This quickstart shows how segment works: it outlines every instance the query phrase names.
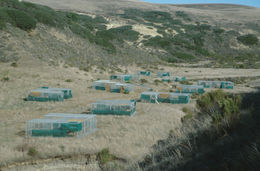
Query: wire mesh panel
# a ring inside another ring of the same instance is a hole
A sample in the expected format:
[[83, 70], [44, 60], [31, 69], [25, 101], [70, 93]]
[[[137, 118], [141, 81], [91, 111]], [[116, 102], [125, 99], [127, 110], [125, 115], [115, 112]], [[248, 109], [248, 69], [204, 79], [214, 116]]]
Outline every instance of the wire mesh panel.
[[134, 90], [134, 86], [130, 84], [117, 83], [115, 84], [111, 84], [110, 87], [110, 92], [118, 93], [122, 93], [127, 94], [133, 91]]
[[94, 115], [85, 115], [79, 116], [82, 114], [58, 114], [54, 113], [52, 114], [48, 114], [44, 116], [46, 117], [39, 119], [34, 119], [26, 122], [26, 136], [38, 137], [41, 136], [63, 137], [81, 137], [90, 134], [96, 130], [96, 116]]
[[[64, 94], [64, 99], [67, 99], [72, 98], [72, 90], [68, 88], [47, 88], [48, 90], [55, 91], [62, 91]], [[42, 87], [42, 89], [46, 89], [46, 87]]]
[[99, 81], [94, 81], [93, 84], [93, 88], [97, 90], [111, 91], [110, 90], [110, 86], [114, 84], [116, 84], [116, 82], [113, 82], [109, 80], [97, 80]]
[[27, 96], [27, 100], [30, 101], [38, 101], [42, 102], [53, 101], [64, 101], [64, 93], [62, 91], [58, 91], [46, 89], [35, 89], [37, 90], [32, 90], [28, 92]]
[[159, 93], [157, 92], [143, 92], [142, 94], [141, 92], [140, 100], [143, 102], [155, 103], [159, 101], [157, 101]]
[[159, 77], [170, 77], [170, 72], [158, 72], [157, 75]]
[[173, 76], [173, 81], [177, 82], [182, 81], [186, 81], [186, 77], [184, 76], [175, 76], [174, 78]]
[[176, 93], [196, 93], [203, 94], [204, 92], [204, 87], [201, 85], [179, 85], [177, 88]]
[[182, 93], [182, 94], [177, 93], [161, 92], [143, 92], [141, 95], [140, 99], [142, 102], [157, 103], [164, 103], [181, 104], [186, 104], [190, 102], [190, 96], [191, 95]]
[[110, 80], [118, 80], [123, 82], [127, 82], [133, 80], [139, 80], [140, 79], [139, 75], [129, 74], [125, 75], [112, 75], [110, 76]]
[[95, 81], [93, 84], [93, 88], [99, 90], [103, 90], [114, 93], [122, 93], [126, 94], [132, 92], [134, 90], [134, 86], [130, 84], [121, 83], [117, 82], [113, 82], [109, 80], [98, 80], [100, 81]]
[[138, 73], [139, 75], [150, 76], [151, 74], [151, 72], [149, 71], [139, 71]]
[[136, 101], [134, 100], [100, 100], [96, 102], [91, 104], [91, 112], [92, 114], [96, 114], [109, 115], [109, 114], [116, 115], [126, 115], [130, 116], [136, 114]]
[[229, 81], [213, 81], [199, 80], [197, 84], [200, 85], [201, 85], [205, 88], [218, 88], [229, 89], [233, 89], [234, 87], [234, 83]]

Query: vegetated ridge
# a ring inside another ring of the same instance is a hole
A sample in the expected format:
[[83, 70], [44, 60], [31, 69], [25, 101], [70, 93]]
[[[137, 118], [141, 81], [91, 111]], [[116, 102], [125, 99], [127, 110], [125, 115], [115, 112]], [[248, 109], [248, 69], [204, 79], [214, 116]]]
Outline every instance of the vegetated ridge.
[[[78, 6], [71, 4], [71, 8], [57, 6], [57, 3], [48, 1], [44, 2], [47, 5], [66, 10], [70, 10], [70, 12], [55, 10], [48, 7], [24, 2], [1, 0], [0, 3], [0, 27], [5, 33], [11, 27], [16, 27], [29, 33], [30, 37], [27, 40], [36, 46], [32, 48], [24, 46], [23, 48], [34, 56], [45, 60], [57, 65], [57, 61], [63, 61], [70, 66], [76, 66], [86, 70], [93, 64], [101, 66], [115, 67], [118, 65], [160, 63], [196, 62], [202, 60], [209, 60], [213, 62], [208, 66], [223, 67], [254, 68], [259, 68], [259, 37], [260, 33], [259, 26], [259, 20], [256, 19], [246, 20], [238, 18], [241, 11], [247, 11], [248, 13], [244, 12], [245, 18], [260, 14], [260, 10], [256, 8], [218, 4], [208, 5], [187, 6], [161, 5], [156, 6], [152, 4], [128, 1], [121, 1], [128, 4], [124, 8], [117, 1], [113, 2], [118, 10], [111, 11], [111, 6], [105, 6], [106, 3], [82, 2], [83, 5], [90, 4], [98, 6], [96, 7], [104, 10], [102, 14], [99, 10], [92, 10], [91, 13], [84, 11]], [[17, 60], [20, 54], [9, 54], [8, 40], [2, 41], [1, 52], [1, 61]], [[56, 30], [55, 36], [50, 35], [49, 29]], [[14, 37], [19, 37], [19, 35], [15, 34], [16, 30], [10, 33]], [[132, 7], [135, 3], [140, 4], [141, 7]], [[65, 40], [56, 35], [62, 33]], [[43, 40], [37, 42], [39, 34]], [[221, 13], [226, 14], [226, 18], [220, 15]], [[59, 4], [64, 5], [67, 1]], [[215, 13], [211, 11], [214, 8]], [[251, 9], [252, 14], [249, 13]]]

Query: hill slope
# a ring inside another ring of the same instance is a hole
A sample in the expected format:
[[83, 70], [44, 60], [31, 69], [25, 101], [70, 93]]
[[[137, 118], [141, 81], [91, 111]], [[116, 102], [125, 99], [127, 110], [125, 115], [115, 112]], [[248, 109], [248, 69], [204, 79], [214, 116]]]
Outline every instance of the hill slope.
[[[213, 60], [212, 66], [225, 67], [258, 68], [260, 63], [258, 40], [260, 36], [259, 21], [256, 16], [259, 16], [260, 12], [258, 8], [230, 5], [203, 5], [191, 6], [157, 5], [136, 1], [117, 1], [103, 2], [76, 0], [78, 1], [37, 1], [37, 3], [47, 5], [55, 9], [69, 10], [69, 12], [56, 11], [46, 7], [32, 4], [25, 2], [19, 3], [15, 0], [8, 1], [1, 0], [1, 13], [0, 15], [1, 23], [10, 23], [15, 26], [19, 27], [16, 22], [12, 20], [15, 13], [22, 12], [27, 21], [28, 16], [32, 16], [31, 20], [37, 23], [46, 25], [64, 32], [70, 31], [75, 34], [92, 47], [90, 55], [75, 53], [68, 55], [61, 53], [55, 54], [71, 65], [83, 67], [68, 60], [75, 57], [80, 58], [80, 64], [97, 63], [117, 65], [118, 64], [125, 65], [131, 63], [148, 63], [153, 64], [159, 60], [173, 63], [182, 61], [195, 62], [199, 60]], [[71, 49], [71, 51], [77, 51], [78, 46], [72, 46], [69, 42], [69, 47], [63, 47], [57, 48], [50, 54], [57, 53], [56, 49]], [[50, 49], [56, 46], [46, 43]], [[31, 30], [39, 28], [35, 26]], [[60, 47], [60, 42], [56, 44]]]

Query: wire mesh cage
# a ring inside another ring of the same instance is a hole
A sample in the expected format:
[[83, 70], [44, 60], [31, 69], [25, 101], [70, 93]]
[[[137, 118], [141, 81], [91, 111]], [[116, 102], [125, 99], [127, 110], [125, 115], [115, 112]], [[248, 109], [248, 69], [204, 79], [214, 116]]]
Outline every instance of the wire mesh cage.
[[135, 80], [136, 81], [140, 79], [140, 75], [138, 74], [139, 75], [131, 74], [123, 74], [121, 75], [112, 75], [110, 76], [110, 80], [118, 80], [124, 82], [128, 82], [132, 80]]
[[91, 104], [91, 113], [99, 115], [99, 114], [106, 115], [110, 115], [108, 114], [115, 115], [126, 115], [130, 116], [136, 114], [136, 101], [134, 100], [100, 100], [96, 102]]
[[186, 77], [184, 76], [175, 76], [174, 78], [173, 76], [173, 81], [177, 82], [182, 81], [186, 81]]
[[108, 92], [117, 93], [122, 93], [127, 94], [133, 91], [134, 90], [134, 86], [130, 84], [121, 83], [115, 82], [113, 82], [109, 80], [98, 80], [93, 83], [93, 88], [97, 90], [104, 90]]
[[143, 92], [140, 97], [140, 99], [142, 102], [157, 103], [161, 102], [162, 103], [182, 104], [188, 104], [190, 101], [190, 96], [189, 94], [179, 93], [160, 92]]
[[69, 88], [53, 88], [45, 87], [41, 87], [41, 89], [47, 89], [53, 91], [62, 91], [64, 94], [64, 99], [67, 99], [72, 98], [72, 90]]
[[98, 81], [94, 81], [93, 84], [93, 88], [97, 90], [101, 90], [110, 91], [110, 86], [114, 84], [116, 84], [116, 82], [112, 82], [111, 80], [96, 80]]
[[200, 80], [196, 83], [199, 85], [205, 86], [203, 87], [206, 88], [218, 88], [229, 89], [233, 89], [234, 87], [234, 83], [230, 81], [212, 81]]
[[158, 72], [157, 75], [159, 77], [170, 77], [170, 72]]
[[151, 76], [151, 72], [149, 71], [139, 71], [138, 74], [141, 75], [147, 76]]
[[134, 90], [134, 86], [130, 84], [118, 83], [114, 84], [111, 84], [110, 87], [110, 92], [119, 93], [127, 94], [133, 91]]
[[54, 101], [64, 101], [64, 93], [62, 91], [58, 91], [46, 89], [34, 89], [36, 90], [32, 90], [28, 92], [27, 97], [27, 101], [37, 101], [41, 102]]
[[206, 91], [204, 91], [204, 87], [201, 85], [179, 85], [178, 87], [177, 85], [176, 93], [197, 93], [202, 94]]
[[70, 114], [53, 113], [51, 114], [47, 114], [44, 118], [36, 119], [31, 120], [26, 122], [26, 137], [44, 137], [48, 136], [55, 137], [80, 137], [88, 135], [96, 131], [96, 116], [94, 115], [71, 114]]

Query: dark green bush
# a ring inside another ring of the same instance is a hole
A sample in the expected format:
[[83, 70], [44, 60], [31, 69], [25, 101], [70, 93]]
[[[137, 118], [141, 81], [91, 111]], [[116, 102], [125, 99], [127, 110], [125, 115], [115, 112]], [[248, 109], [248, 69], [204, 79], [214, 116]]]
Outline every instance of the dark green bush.
[[12, 24], [18, 27], [23, 30], [28, 31], [34, 29], [36, 26], [36, 22], [34, 18], [30, 16], [26, 13], [22, 11], [20, 11], [13, 9], [8, 9], [7, 12], [8, 16], [12, 19]]
[[191, 21], [191, 19], [188, 14], [187, 14], [183, 11], [176, 11], [175, 14], [177, 17], [181, 17], [182, 18], [186, 21]]
[[258, 44], [258, 39], [256, 35], [252, 34], [249, 34], [245, 35], [237, 37], [237, 40], [246, 45], [254, 45]]

